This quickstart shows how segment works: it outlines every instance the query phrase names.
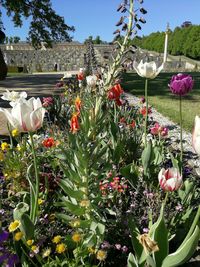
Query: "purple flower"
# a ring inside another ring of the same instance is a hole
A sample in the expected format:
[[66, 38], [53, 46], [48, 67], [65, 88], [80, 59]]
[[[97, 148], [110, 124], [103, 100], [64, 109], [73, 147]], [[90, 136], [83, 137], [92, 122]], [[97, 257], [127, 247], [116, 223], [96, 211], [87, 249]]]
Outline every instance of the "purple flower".
[[118, 250], [122, 249], [121, 248], [121, 244], [115, 244], [115, 248]]
[[109, 242], [108, 241], [104, 241], [101, 245], [101, 248], [104, 249], [109, 249], [111, 246]]
[[127, 246], [124, 245], [121, 249], [122, 249], [122, 252], [126, 253], [128, 250]]
[[2, 243], [8, 239], [9, 235], [10, 234], [6, 231], [2, 231], [0, 234], [0, 243]]
[[179, 74], [172, 76], [169, 86], [172, 93], [180, 96], [185, 95], [192, 90], [194, 83], [194, 81], [190, 75], [184, 74], [179, 73]]
[[8, 260], [6, 267], [14, 267], [15, 265], [15, 264], [19, 263], [19, 259], [17, 255], [15, 254], [11, 254]]

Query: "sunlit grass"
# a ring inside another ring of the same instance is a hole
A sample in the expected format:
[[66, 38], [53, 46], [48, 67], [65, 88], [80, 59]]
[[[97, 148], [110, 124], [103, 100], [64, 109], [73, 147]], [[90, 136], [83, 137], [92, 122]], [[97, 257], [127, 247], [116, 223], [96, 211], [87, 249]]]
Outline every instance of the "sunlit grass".
[[[149, 98], [149, 103], [161, 113], [165, 116], [169, 117], [173, 121], [176, 123], [179, 123], [179, 96], [173, 95], [168, 87], [171, 77], [175, 73], [161, 73], [157, 78], [153, 80], [149, 80], [148, 92]], [[190, 132], [192, 131], [195, 114], [200, 116], [200, 73], [196, 72], [191, 74], [195, 82], [193, 90], [187, 95], [183, 97], [182, 105], [183, 115], [183, 125], [184, 129]], [[123, 82], [122, 84], [125, 91], [133, 94], [139, 97], [144, 96], [144, 86], [145, 80], [137, 75], [136, 73], [125, 73], [123, 76]]]

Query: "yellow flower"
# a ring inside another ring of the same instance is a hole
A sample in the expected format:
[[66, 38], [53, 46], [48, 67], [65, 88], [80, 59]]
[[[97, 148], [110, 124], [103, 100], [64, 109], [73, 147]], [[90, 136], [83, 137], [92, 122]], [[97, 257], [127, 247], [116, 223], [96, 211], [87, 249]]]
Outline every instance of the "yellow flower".
[[62, 238], [60, 235], [55, 236], [52, 240], [52, 242], [56, 244], [60, 243], [60, 242]]
[[72, 240], [77, 243], [81, 241], [81, 235], [78, 233], [74, 233], [72, 236]]
[[34, 244], [31, 248], [32, 251], [37, 254], [39, 251], [39, 247], [35, 245]]
[[48, 257], [49, 256], [51, 252], [51, 248], [48, 248], [44, 250], [42, 256], [42, 258]]
[[76, 228], [80, 226], [80, 220], [76, 219], [70, 222], [71, 227], [72, 227]]
[[89, 207], [90, 203], [90, 201], [86, 199], [84, 201], [83, 199], [80, 203], [80, 206], [83, 207]]
[[103, 250], [98, 250], [96, 256], [96, 258], [100, 261], [104, 261], [105, 260], [107, 256], [107, 252]]
[[38, 205], [40, 205], [44, 203], [44, 200], [42, 199], [38, 199]]
[[21, 151], [22, 147], [21, 148], [20, 144], [17, 144], [16, 149], [17, 151]]
[[19, 133], [18, 129], [14, 129], [13, 131], [12, 129], [12, 136], [15, 137], [19, 135]]
[[92, 247], [88, 247], [88, 249], [89, 253], [94, 254], [96, 253], [96, 250]]
[[154, 252], [159, 251], [159, 248], [156, 242], [150, 238], [148, 234], [141, 234], [143, 235], [139, 235], [138, 238], [138, 239], [140, 243], [143, 247], [147, 255], [148, 254]]
[[1, 145], [2, 152], [3, 151], [4, 151], [8, 150], [10, 146], [7, 142], [3, 142]]
[[23, 236], [23, 233], [20, 231], [18, 232], [14, 235], [14, 239], [15, 241], [19, 241]]
[[34, 240], [27, 240], [27, 242], [26, 242], [28, 246], [31, 246], [34, 242]]
[[66, 248], [65, 244], [63, 243], [61, 243], [57, 245], [56, 248], [56, 252], [60, 254], [64, 252], [65, 252]]
[[19, 220], [15, 220], [14, 222], [10, 223], [8, 230], [9, 228], [9, 232], [13, 232], [17, 229], [18, 229], [21, 224]]
[[4, 159], [4, 154], [1, 150], [0, 152], [0, 161], [3, 161]]

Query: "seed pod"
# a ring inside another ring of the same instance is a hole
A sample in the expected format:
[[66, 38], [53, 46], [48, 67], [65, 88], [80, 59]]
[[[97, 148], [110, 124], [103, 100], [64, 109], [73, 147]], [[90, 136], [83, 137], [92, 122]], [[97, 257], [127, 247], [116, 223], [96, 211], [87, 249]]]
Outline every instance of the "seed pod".
[[117, 30], [112, 33], [114, 34], [120, 34], [120, 30], [118, 28]]
[[140, 17], [139, 21], [144, 24], [146, 23], [146, 20], [142, 17]]
[[128, 23], [125, 23], [122, 28], [122, 31], [126, 31], [128, 27], [127, 24]]
[[117, 13], [118, 12], [122, 9], [123, 5], [121, 4], [120, 4], [117, 9]]
[[141, 30], [141, 26], [138, 24], [136, 24], [136, 27], [140, 30]]
[[116, 23], [116, 27], [117, 26], [123, 25], [122, 24], [124, 20], [124, 17], [119, 18], [121, 19]]
[[140, 8], [140, 12], [143, 14], [146, 14], [147, 12], [144, 8]]
[[123, 7], [121, 11], [121, 13], [125, 13], [127, 11], [126, 7]]

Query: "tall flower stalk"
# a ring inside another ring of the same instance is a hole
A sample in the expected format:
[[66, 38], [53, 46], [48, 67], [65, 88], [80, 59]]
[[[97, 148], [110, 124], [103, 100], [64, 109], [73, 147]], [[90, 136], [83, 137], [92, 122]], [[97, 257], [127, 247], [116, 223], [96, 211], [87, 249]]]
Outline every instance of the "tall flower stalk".
[[33, 137], [33, 133], [31, 132], [28, 134], [30, 135], [31, 147], [33, 158], [34, 171], [35, 177], [35, 184], [33, 184], [33, 181], [30, 185], [31, 204], [30, 211], [30, 217], [33, 223], [36, 223], [37, 219], [38, 209], [39, 189], [39, 176], [37, 160], [36, 154]]
[[143, 63], [143, 61], [140, 61], [140, 63], [134, 62], [133, 66], [138, 75], [144, 78], [146, 78], [145, 83], [145, 96], [146, 106], [145, 123], [144, 131], [145, 139], [145, 146], [146, 144], [147, 137], [148, 119], [148, 79], [154, 79], [160, 72], [163, 68], [163, 64], [159, 67], [157, 68], [156, 64], [154, 61], [150, 62], [147, 62]]
[[[180, 94], [179, 101], [179, 107], [180, 123], [180, 146], [181, 152], [180, 156], [181, 166], [183, 162], [183, 139], [182, 137], [183, 127], [182, 123], [183, 125], [182, 120], [182, 98]], [[182, 165], [181, 168], [182, 170]]]
[[104, 84], [105, 91], [108, 91], [112, 85], [114, 80], [116, 79], [120, 71], [120, 68], [122, 60], [124, 53], [128, 47], [129, 45], [130, 36], [132, 35], [133, 29], [133, 22], [135, 13], [134, 10], [134, 0], [130, 0], [129, 3], [129, 8], [128, 12], [129, 14], [129, 18], [127, 27], [127, 31], [122, 44], [121, 45], [118, 41], [117, 44], [119, 45], [120, 49], [112, 65], [109, 69], [106, 80]]
[[145, 82], [145, 95], [146, 107], [145, 122], [145, 127], [144, 131], [145, 135], [145, 144], [146, 146], [147, 136], [148, 121], [148, 79], [146, 79]]
[[172, 76], [169, 86], [172, 93], [178, 95], [179, 95], [179, 104], [180, 122], [180, 156], [181, 172], [182, 174], [183, 160], [183, 139], [182, 134], [183, 130], [182, 115], [182, 96], [186, 95], [188, 93], [192, 90], [194, 83], [194, 82], [191, 76], [186, 74], [179, 73], [179, 74]]

